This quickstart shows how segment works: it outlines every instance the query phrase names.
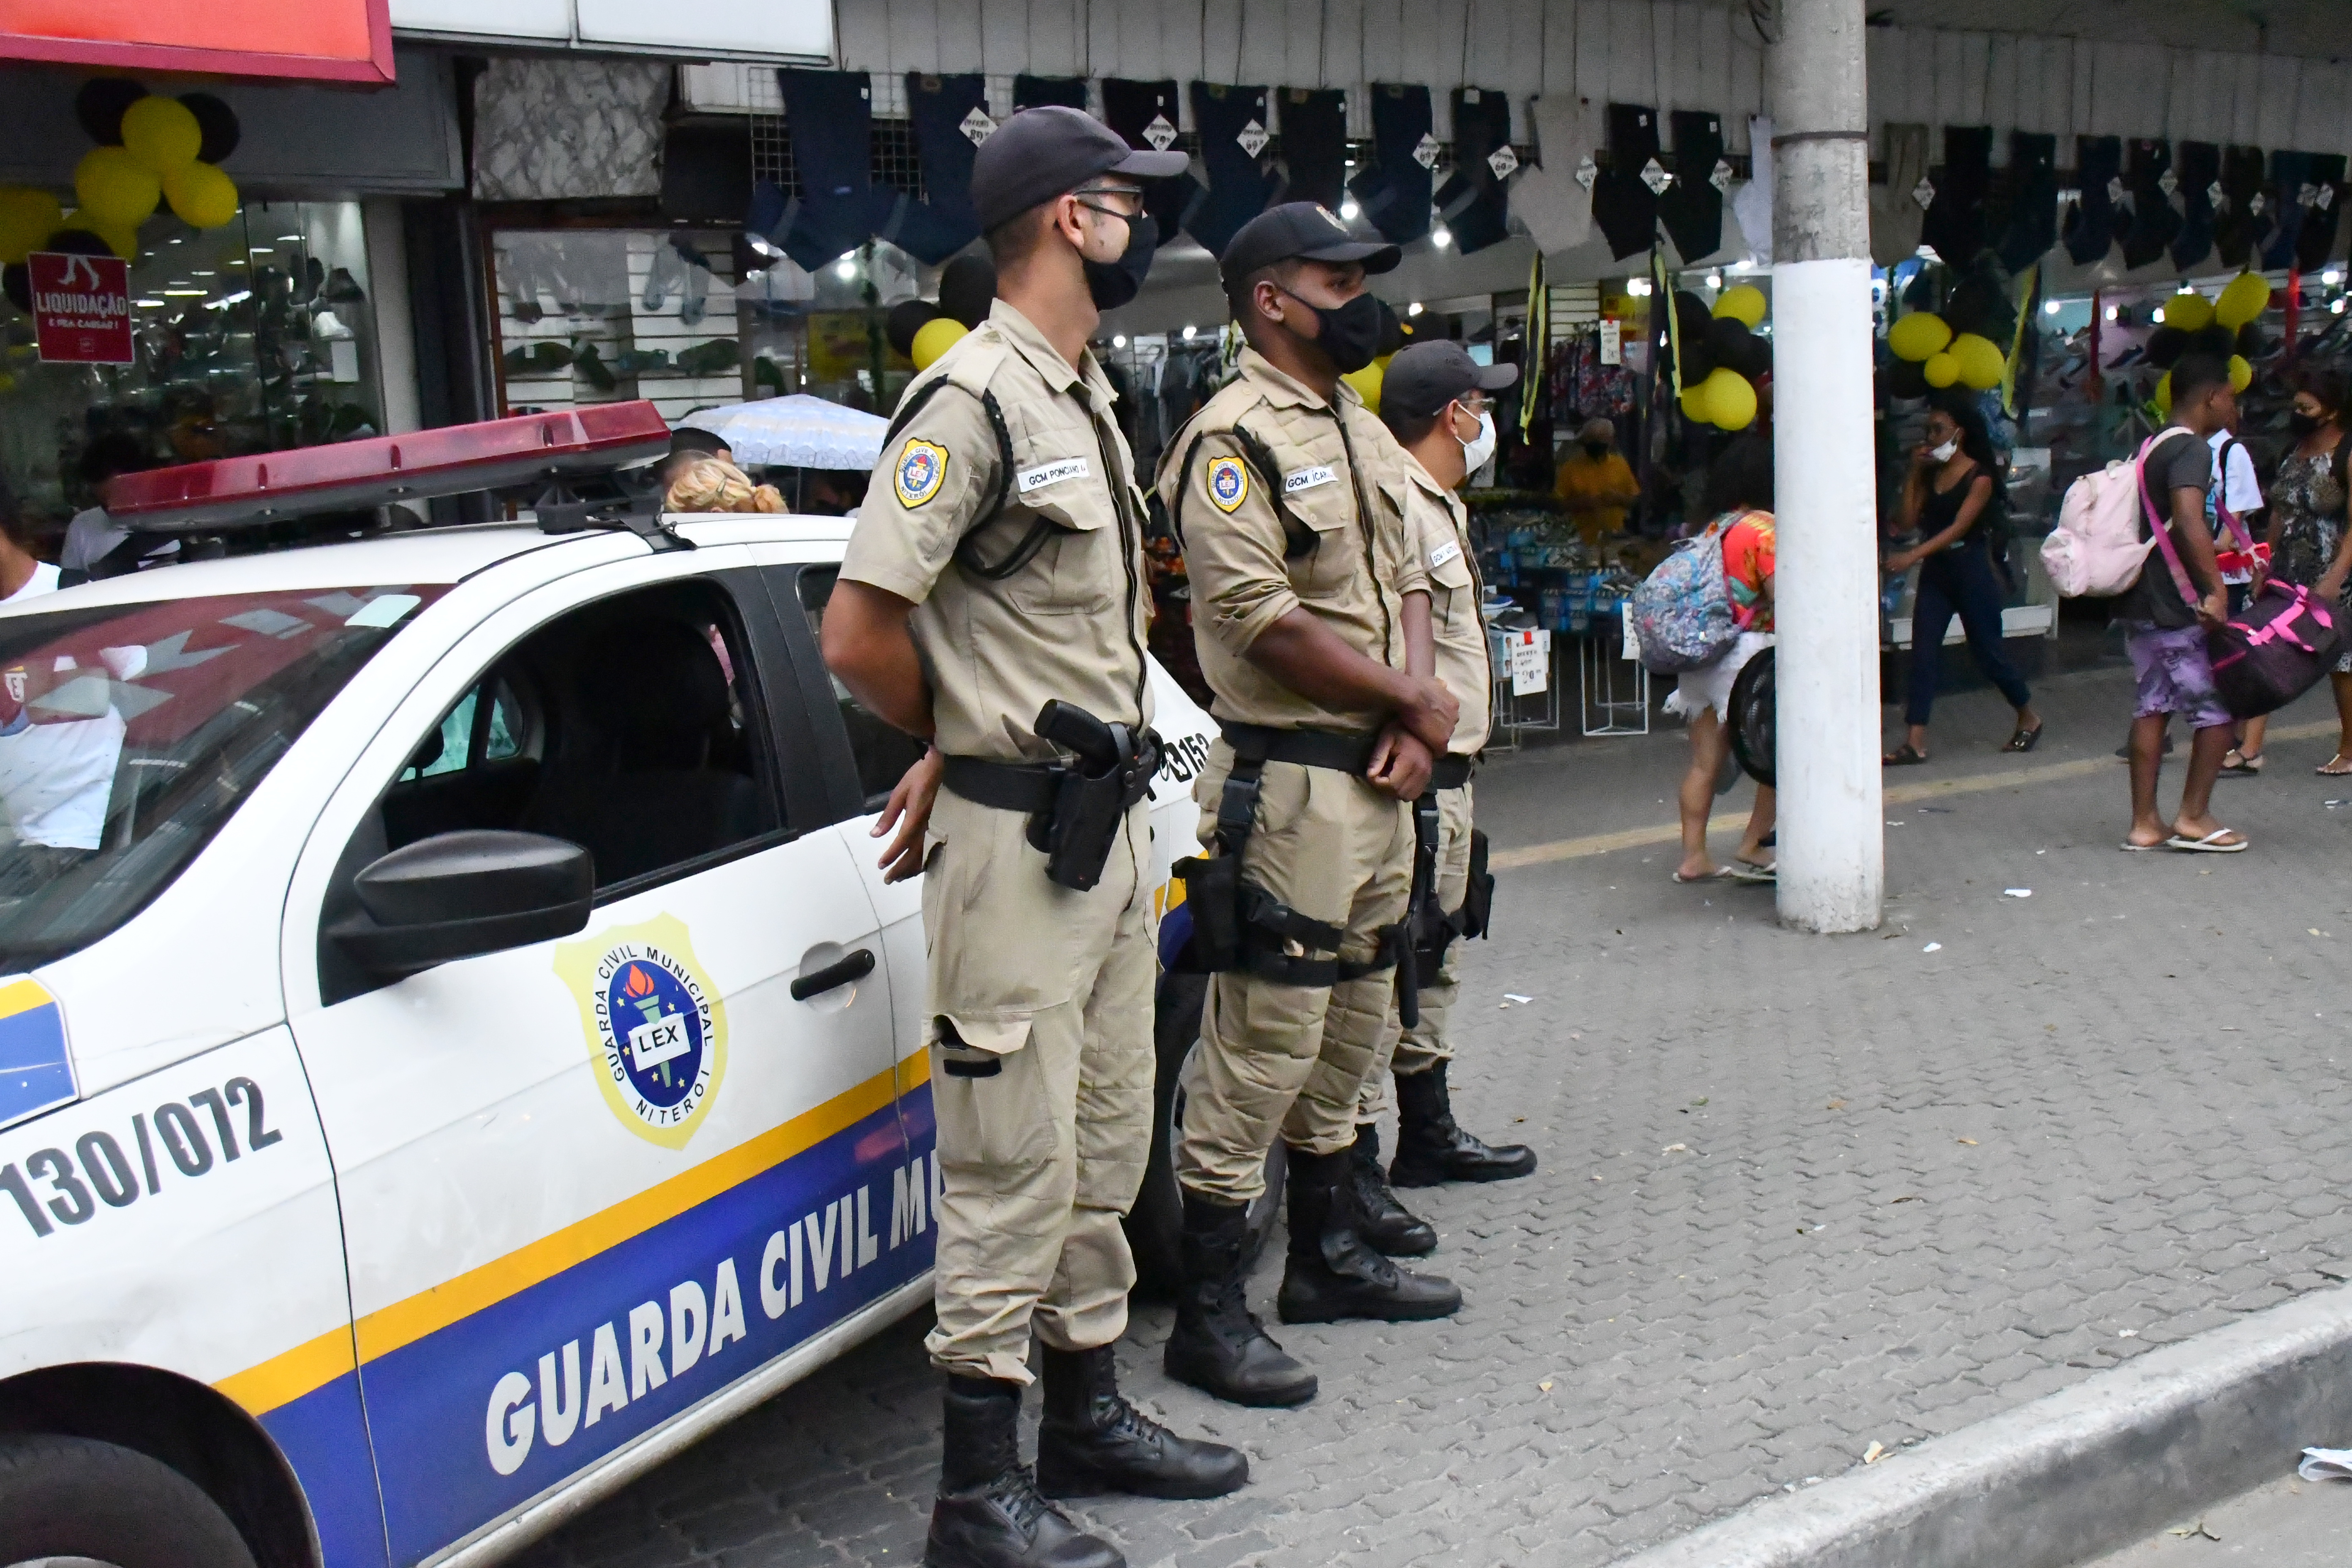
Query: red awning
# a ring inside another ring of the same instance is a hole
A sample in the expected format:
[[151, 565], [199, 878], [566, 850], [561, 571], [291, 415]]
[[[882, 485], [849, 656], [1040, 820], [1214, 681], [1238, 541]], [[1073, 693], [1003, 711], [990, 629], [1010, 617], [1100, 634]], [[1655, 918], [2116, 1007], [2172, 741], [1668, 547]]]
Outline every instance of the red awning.
[[387, 0], [202, 0], [201, 4], [129, 0], [0, 0], [0, 59], [43, 61], [125, 70], [390, 86], [395, 79]]

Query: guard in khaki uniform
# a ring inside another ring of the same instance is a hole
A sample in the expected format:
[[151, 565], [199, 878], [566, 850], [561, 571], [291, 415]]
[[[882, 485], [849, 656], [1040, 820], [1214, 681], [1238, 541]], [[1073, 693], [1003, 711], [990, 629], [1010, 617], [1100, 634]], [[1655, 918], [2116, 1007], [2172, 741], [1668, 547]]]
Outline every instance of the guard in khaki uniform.
[[[935, 1568], [1123, 1568], [1115, 1548], [1081, 1531], [1043, 1498], [1115, 1490], [1160, 1497], [1214, 1497], [1244, 1484], [1247, 1461], [1236, 1449], [1180, 1438], [1139, 1415], [1117, 1392], [1112, 1346], [1124, 1329], [1134, 1268], [1119, 1221], [1137, 1195], [1150, 1142], [1155, 963], [1147, 788], [1158, 763], [1144, 649], [1143, 510], [1105, 374], [1086, 349], [1102, 310], [1130, 299], [1157, 243], [1137, 180], [1181, 173], [1184, 155], [1139, 153], [1080, 111], [1040, 107], [1010, 117], [980, 149], [971, 186], [1001, 278], [992, 316], [914, 382], [902, 397], [824, 625], [826, 663], [863, 703], [933, 747], [897, 792], [884, 820], [907, 819], [883, 863], [898, 876], [922, 842], [933, 1093], [941, 1172], [932, 1359], [947, 1374], [943, 1468], [925, 1560]], [[1033, 1331], [1042, 1343], [1045, 1407], [1034, 1479], [1017, 1458], [1018, 1418]]]
[[[1392, 1000], [1412, 870], [1411, 803], [1454, 731], [1458, 706], [1432, 674], [1428, 584], [1405, 535], [1403, 455], [1340, 376], [1369, 363], [1382, 321], [1364, 275], [1396, 265], [1398, 247], [1357, 242], [1332, 214], [1308, 203], [1262, 213], [1236, 235], [1220, 262], [1229, 300], [1249, 341], [1237, 379], [1214, 395], [1171, 445], [1159, 473], [1160, 493], [1184, 549], [1200, 662], [1223, 732], [1196, 788], [1208, 856], [1181, 864], [1193, 925], [1185, 963], [1212, 973], [1175, 1166], [1183, 1194], [1185, 1283], [1164, 1362], [1170, 1374], [1237, 1404], [1288, 1405], [1313, 1398], [1317, 1380], [1265, 1333], [1246, 1308], [1240, 1271], [1246, 1205], [1263, 1191], [1265, 1157], [1277, 1136], [1288, 1148], [1290, 1249], [1276, 1307], [1285, 1321], [1440, 1318], [1461, 1304], [1451, 1282], [1403, 1273], [1355, 1235], [1345, 1175], [1358, 1094]], [[1318, 1073], [1338, 1087], [1311, 1100], [1300, 1093]]]
[[[1496, 437], [1488, 396], [1517, 383], [1517, 366], [1480, 366], [1455, 342], [1441, 341], [1412, 345], [1388, 362], [1381, 389], [1381, 419], [1408, 455], [1407, 517], [1416, 552], [1429, 574], [1436, 674], [1461, 702], [1461, 719], [1414, 812], [1421, 849], [1434, 874], [1428, 901], [1414, 912], [1419, 1019], [1407, 1028], [1393, 1013], [1386, 1019], [1373, 1069], [1361, 1085], [1352, 1171], [1364, 1238], [1390, 1257], [1419, 1257], [1435, 1248], [1435, 1232], [1400, 1204], [1387, 1184], [1416, 1188], [1450, 1181], [1486, 1182], [1526, 1176], [1536, 1169], [1536, 1153], [1526, 1146], [1490, 1147], [1459, 1128], [1451, 1112], [1446, 1072], [1453, 1055], [1445, 1021], [1458, 988], [1455, 942], [1486, 933], [1493, 883], [1486, 869], [1485, 838], [1473, 828], [1472, 768], [1489, 734], [1492, 684], [1489, 647], [1480, 608], [1484, 592], [1458, 488], [1491, 457]], [[1385, 1112], [1391, 1059], [1401, 1117], [1397, 1152], [1385, 1181], [1379, 1166], [1378, 1119]]]

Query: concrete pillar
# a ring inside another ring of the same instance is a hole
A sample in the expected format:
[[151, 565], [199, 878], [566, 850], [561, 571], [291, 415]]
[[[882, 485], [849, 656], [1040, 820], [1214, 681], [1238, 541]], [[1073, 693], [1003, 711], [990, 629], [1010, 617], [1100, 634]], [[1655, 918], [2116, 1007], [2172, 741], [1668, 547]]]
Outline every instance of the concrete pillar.
[[1778, 32], [1766, 55], [1767, 99], [1775, 121], [1773, 316], [1777, 544], [1778, 910], [1787, 925], [1821, 933], [1871, 930], [1882, 921], [1884, 856], [1876, 599], [1878, 589], [1873, 406], [1864, 0], [1778, 0]]

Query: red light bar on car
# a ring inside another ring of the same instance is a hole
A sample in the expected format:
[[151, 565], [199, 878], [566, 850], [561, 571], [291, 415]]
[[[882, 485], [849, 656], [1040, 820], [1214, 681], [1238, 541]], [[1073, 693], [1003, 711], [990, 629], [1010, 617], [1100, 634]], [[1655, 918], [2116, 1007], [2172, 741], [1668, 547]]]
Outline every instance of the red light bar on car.
[[604, 472], [666, 454], [671, 432], [651, 402], [631, 401], [278, 452], [215, 460], [119, 476], [105, 487], [105, 506], [110, 519], [139, 529], [163, 531], [228, 527]]

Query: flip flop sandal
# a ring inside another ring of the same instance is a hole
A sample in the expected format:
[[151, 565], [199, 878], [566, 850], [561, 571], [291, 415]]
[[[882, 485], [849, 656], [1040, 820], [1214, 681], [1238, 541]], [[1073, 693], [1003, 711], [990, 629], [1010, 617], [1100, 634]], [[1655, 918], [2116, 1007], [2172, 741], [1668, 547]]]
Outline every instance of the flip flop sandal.
[[2164, 849], [2169, 847], [2168, 842], [2147, 844], [2135, 843], [2127, 839], [2117, 846], [2120, 850], [2128, 853], [2144, 853]]
[[2234, 763], [2225, 759], [2221, 770], [2224, 773], [2244, 776], [2257, 776], [2262, 771], [2264, 759], [2263, 754], [2258, 753], [2251, 757], [2242, 756], [2233, 751], [2231, 755], [2239, 755], [2240, 760]]
[[1771, 865], [1760, 867], [1740, 862], [1725, 868], [1730, 879], [1739, 883], [1752, 885], [1775, 883], [1777, 879], [1777, 861]]
[[2352, 776], [2352, 761], [2340, 752], [2334, 755], [2327, 763], [2317, 767], [2315, 771], [2317, 775], [2332, 777]]
[[2204, 853], [2237, 853], [2250, 847], [2250, 842], [2242, 838], [2234, 843], [2223, 843], [2216, 842], [2233, 830], [2221, 828], [2202, 838], [2195, 839], [2177, 835], [2168, 840], [2166, 847], [2176, 850]]
[[1924, 764], [1929, 759], [1906, 742], [1897, 747], [1894, 752], [1882, 756], [1882, 765], [1887, 767]]
[[1714, 871], [1695, 877], [1686, 877], [1678, 870], [1672, 873], [1672, 880], [1677, 884], [1686, 884], [1732, 880], [1738, 879], [1733, 868], [1727, 867], [1718, 867]]
[[2034, 750], [2042, 735], [2043, 727], [2038, 725], [2032, 730], [2017, 729], [2001, 750], [2007, 752], [2024, 753]]

